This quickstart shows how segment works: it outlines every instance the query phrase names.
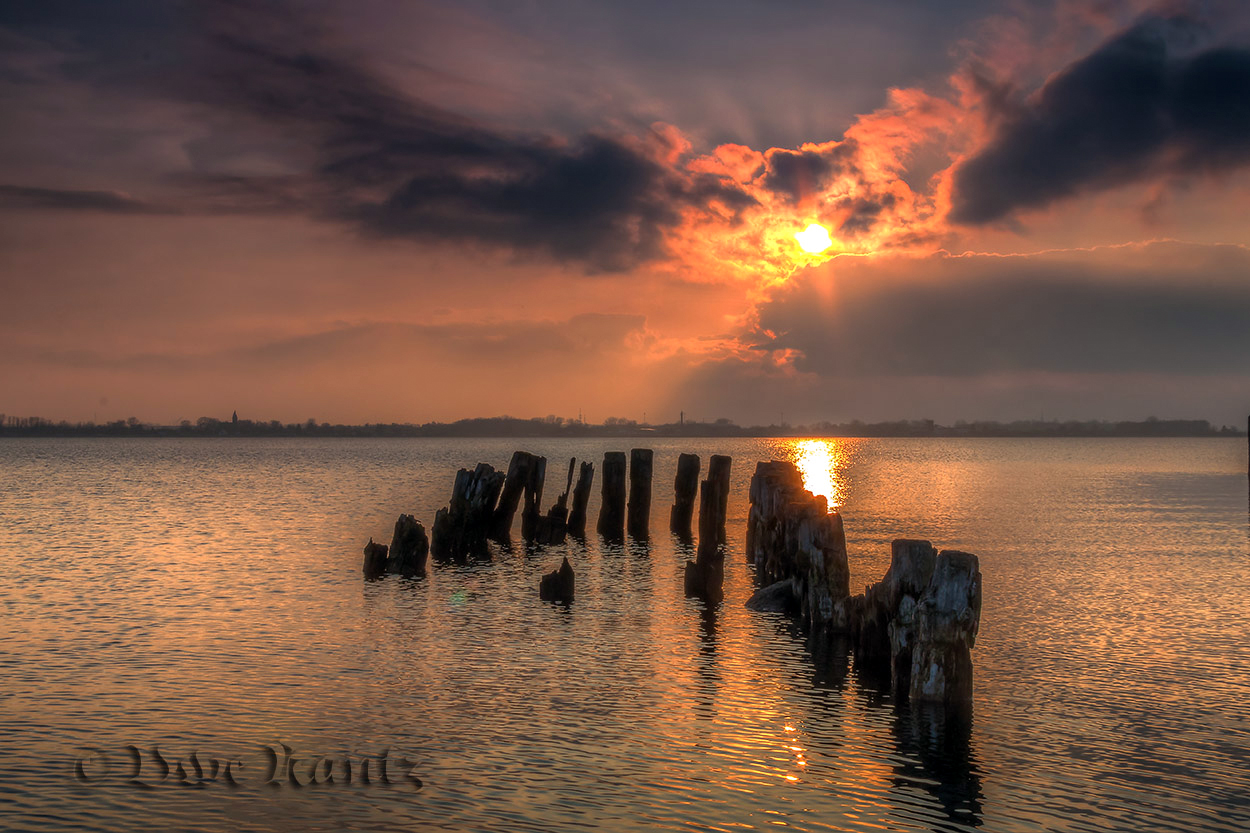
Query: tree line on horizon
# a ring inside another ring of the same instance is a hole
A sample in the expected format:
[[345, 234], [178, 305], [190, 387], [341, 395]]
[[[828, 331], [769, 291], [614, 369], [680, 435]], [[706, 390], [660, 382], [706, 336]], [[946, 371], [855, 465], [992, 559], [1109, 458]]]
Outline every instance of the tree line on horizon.
[[335, 424], [310, 419], [296, 423], [205, 417], [172, 425], [147, 424], [134, 417], [105, 423], [54, 421], [38, 417], [17, 417], [0, 414], [0, 437], [8, 436], [309, 437], [584, 437], [607, 436], [768, 437], [1202, 437], [1245, 435], [1246, 431], [1225, 425], [1217, 429], [1207, 420], [1163, 419], [1152, 417], [1139, 421], [1068, 420], [958, 421], [948, 427], [929, 419], [886, 421], [871, 423], [856, 420], [839, 424], [827, 421], [801, 425], [780, 424], [740, 426], [725, 417], [708, 422], [682, 420], [676, 423], [650, 424], [612, 416], [599, 425], [552, 415], [527, 419], [508, 416], [463, 419], [452, 422]]

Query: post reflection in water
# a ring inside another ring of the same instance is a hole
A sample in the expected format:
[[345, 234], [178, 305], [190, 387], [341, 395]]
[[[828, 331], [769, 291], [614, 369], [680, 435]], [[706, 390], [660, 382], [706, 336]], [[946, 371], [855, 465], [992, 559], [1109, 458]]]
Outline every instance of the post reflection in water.
[[[795, 621], [777, 615], [772, 624], [778, 634], [802, 649], [811, 679], [793, 673], [804, 666], [777, 665], [776, 670], [794, 679], [778, 681], [782, 688], [823, 690], [829, 695], [811, 700], [811, 711], [785, 727], [797, 770], [807, 782], [823, 781], [832, 793], [846, 793], [848, 817], [885, 823], [926, 819], [935, 827], [974, 828], [982, 825], [983, 789], [981, 771], [975, 755], [971, 718], [955, 718], [929, 708], [896, 703], [890, 699], [888, 680], [883, 683], [855, 661], [849, 640], [827, 632], [805, 633]], [[894, 754], [882, 760], [873, 752], [884, 741], [893, 745]], [[882, 792], [896, 796], [890, 803], [879, 802]]]
[[717, 653], [717, 640], [719, 605], [704, 605], [699, 613], [699, 656], [694, 659], [698, 675], [698, 684], [697, 715], [702, 719], [714, 721], [723, 688], [723, 680]]

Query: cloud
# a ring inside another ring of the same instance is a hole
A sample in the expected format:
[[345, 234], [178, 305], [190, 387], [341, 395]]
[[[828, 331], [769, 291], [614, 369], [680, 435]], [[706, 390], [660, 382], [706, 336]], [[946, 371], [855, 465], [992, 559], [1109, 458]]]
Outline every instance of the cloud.
[[1250, 252], [1240, 248], [1158, 243], [1149, 246], [1011, 257], [981, 256], [837, 260], [817, 275], [800, 280], [759, 307], [753, 347], [773, 354], [786, 353], [795, 370], [820, 376], [972, 376], [996, 373], [1250, 373], [1250, 285], [1244, 277], [1250, 270]]
[[5, 351], [13, 360], [66, 369], [187, 372], [246, 366], [253, 372], [310, 371], [327, 365], [343, 367], [354, 362], [421, 363], [455, 359], [460, 367], [489, 365], [504, 373], [541, 362], [580, 364], [623, 350], [645, 338], [645, 316], [604, 313], [583, 313], [561, 321], [519, 320], [480, 324], [415, 324], [395, 322], [367, 322], [199, 354], [170, 352], [111, 355], [92, 350], [31, 350], [8, 344]]
[[[335, 46], [324, 34], [272, 21], [258, 21], [251, 15], [215, 19], [207, 36], [204, 63], [174, 83], [177, 94], [252, 118], [312, 146], [314, 161], [303, 188], [317, 214], [353, 224], [366, 233], [383, 237], [480, 242], [582, 263], [594, 270], [621, 271], [663, 255], [665, 230], [681, 223], [683, 209], [699, 209], [711, 201], [741, 209], [753, 201], [739, 189], [714, 176], [684, 172], [667, 163], [672, 141], [661, 132], [642, 137], [591, 132], [571, 140], [493, 129], [432, 106], [396, 88], [361, 63], [335, 54]], [[240, 176], [240, 191], [255, 184]]]
[[[171, 172], [163, 181], [176, 192], [167, 201], [182, 213], [302, 213], [349, 225], [372, 237], [479, 243], [579, 263], [592, 271], [621, 271], [664, 256], [666, 232], [712, 204], [732, 215], [755, 202], [733, 183], [712, 175], [684, 170], [675, 160], [689, 147], [664, 126], [640, 136], [621, 131], [593, 130], [570, 137], [511, 131], [482, 124], [430, 104], [390, 81], [364, 57], [342, 45], [311, 9], [283, 2], [266, 5], [214, 2], [161, 19], [163, 37], [154, 57], [126, 39], [150, 28], [132, 8], [104, 34], [74, 30], [73, 16], [56, 7], [21, 24], [56, 41], [73, 42], [62, 60], [64, 74], [124, 95], [153, 98], [196, 109], [222, 153], [188, 145], [191, 169]], [[140, 203], [13, 186], [7, 197], [46, 208], [107, 210], [140, 209]]]
[[1025, 102], [1000, 99], [987, 104], [996, 127], [989, 141], [954, 169], [951, 219], [959, 224], [982, 224], [999, 220], [1020, 209], [1041, 207], [1070, 196], [1142, 180], [1225, 170], [1250, 163], [1250, 48], [1240, 45], [1210, 45], [1211, 33], [1227, 22], [1210, 23], [1185, 8], [1177, 12], [1149, 14], [1049, 80]]
[[117, 192], [98, 190], [70, 190], [0, 184], [0, 206], [21, 209], [36, 209], [82, 211], [121, 214], [144, 214], [167, 213], [165, 209]]
[[839, 257], [774, 289], [736, 336], [736, 348], [690, 362], [668, 405], [703, 419], [726, 415], [750, 423], [868, 420], [929, 417], [949, 422], [957, 419], [1078, 418], [1206, 417], [1227, 422], [1241, 418], [1250, 375], [1250, 249], [1162, 242], [1014, 256], [982, 255]]
[[201, 352], [109, 352], [92, 346], [39, 347], [0, 337], [6, 361], [0, 368], [0, 382], [16, 401], [29, 402], [33, 412], [92, 415], [97, 397], [105, 394], [115, 403], [110, 420], [119, 408], [160, 421], [238, 408], [241, 414], [289, 420], [316, 414], [347, 421], [421, 421], [507, 413], [573, 415], [586, 402], [619, 410], [639, 396], [636, 385], [620, 383], [633, 372], [637, 353], [649, 337], [643, 316], [590, 312], [558, 320], [523, 319], [465, 324], [417, 324], [402, 322], [365, 322]]
[[767, 168], [761, 180], [763, 187], [782, 196], [792, 203], [800, 203], [822, 192], [827, 188], [832, 177], [850, 166], [851, 172], [856, 151], [856, 144], [852, 141], [843, 143], [830, 143], [826, 145], [809, 145], [794, 151], [782, 148], [771, 148], [765, 155]]
[[[475, 121], [422, 100], [421, 74], [404, 74], [348, 45], [334, 26], [320, 21], [317, 8], [278, 2], [262, 6], [218, 1], [141, 23], [133, 8], [106, 29], [52, 39], [72, 42], [62, 70], [85, 84], [105, 87], [111, 93], [173, 106], [179, 118], [193, 117], [198, 132], [182, 141], [183, 161], [177, 170], [162, 172], [160, 203], [181, 214], [301, 214], [347, 226], [371, 237], [497, 248], [577, 264], [587, 271], [628, 271], [641, 265], [657, 265], [690, 280], [763, 283], [778, 280], [809, 260], [797, 247], [792, 233], [808, 222], [824, 222], [839, 238], [839, 250], [869, 251], [931, 242], [936, 211], [930, 195], [913, 192], [903, 179], [910, 154], [950, 132], [958, 116], [950, 103], [914, 90], [890, 90], [885, 106], [856, 120], [839, 140], [762, 151], [727, 143], [701, 155], [677, 128], [657, 123], [643, 132], [603, 127], [559, 136], [519, 131]], [[149, 34], [154, 24], [165, 34], [154, 54], [136, 49], [126, 32]], [[48, 13], [35, 34], [73, 26], [73, 15]]]

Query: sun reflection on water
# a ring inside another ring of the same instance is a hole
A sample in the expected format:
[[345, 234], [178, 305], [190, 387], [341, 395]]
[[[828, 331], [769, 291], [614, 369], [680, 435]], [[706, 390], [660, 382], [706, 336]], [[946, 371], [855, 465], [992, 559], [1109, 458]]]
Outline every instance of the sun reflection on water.
[[831, 511], [843, 506], [846, 498], [846, 483], [845, 472], [849, 459], [846, 441], [837, 439], [807, 439], [788, 442], [793, 461], [799, 469], [807, 489], [814, 494], [826, 496]]

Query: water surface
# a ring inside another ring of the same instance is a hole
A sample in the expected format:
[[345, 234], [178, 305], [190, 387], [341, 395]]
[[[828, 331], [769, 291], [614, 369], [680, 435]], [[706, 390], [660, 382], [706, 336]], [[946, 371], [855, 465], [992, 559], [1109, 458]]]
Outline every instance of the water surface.
[[[1250, 826], [1250, 581], [1244, 440], [656, 440], [652, 539], [613, 547], [596, 539], [539, 550], [496, 551], [494, 561], [435, 569], [427, 579], [361, 580], [361, 547], [369, 535], [386, 542], [401, 510], [428, 523], [447, 497], [456, 468], [484, 461], [503, 467], [515, 447], [549, 456], [548, 505], [571, 455], [596, 461], [630, 442], [517, 440], [59, 439], [0, 442], [0, 599], [5, 635], [0, 644], [1, 823], [6, 829], [385, 830], [771, 829], [1228, 830]], [[894, 537], [919, 537], [980, 555], [984, 600], [972, 725], [953, 725], [897, 706], [840, 645], [807, 638], [784, 617], [742, 608], [754, 585], [743, 555], [747, 482], [756, 459], [797, 459], [812, 486], [841, 507], [846, 523], [854, 590], [881, 577]], [[714, 611], [682, 596], [681, 565], [692, 554], [666, 531], [677, 454], [733, 455], [725, 603]], [[263, 787], [262, 745], [284, 743], [304, 759], [392, 750], [410, 755], [423, 788], [408, 783]], [[236, 758], [245, 764], [238, 787], [127, 786], [126, 744], [159, 748], [167, 758]], [[569, 609], [539, 602], [536, 582], [565, 555], [577, 571], [577, 600]], [[85, 783], [73, 775], [78, 757], [86, 755]]]

